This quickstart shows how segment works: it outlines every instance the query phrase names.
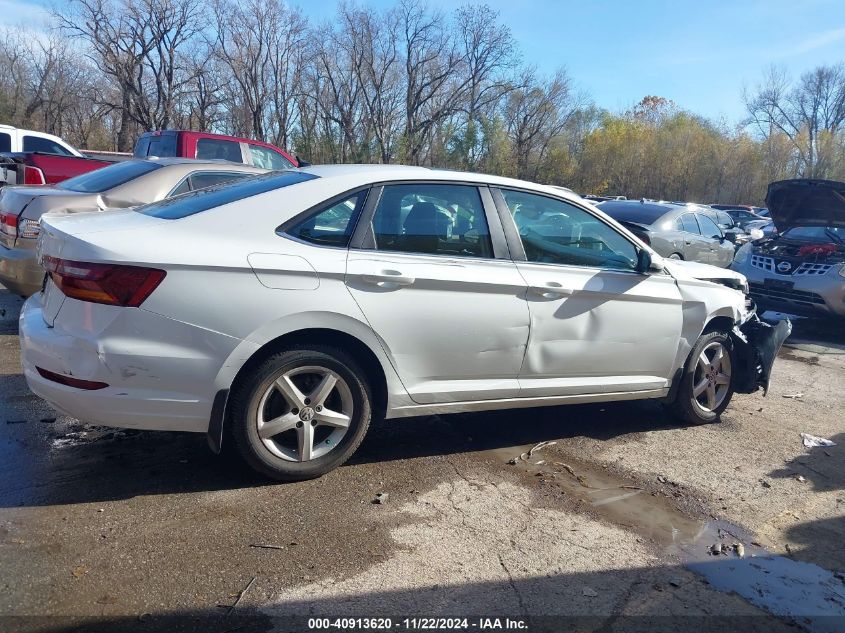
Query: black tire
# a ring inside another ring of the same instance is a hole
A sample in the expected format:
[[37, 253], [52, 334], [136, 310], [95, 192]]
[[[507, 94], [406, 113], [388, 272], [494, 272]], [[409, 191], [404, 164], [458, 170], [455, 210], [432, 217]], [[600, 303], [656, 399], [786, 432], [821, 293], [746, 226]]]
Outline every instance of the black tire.
[[673, 252], [666, 258], [668, 259], [679, 260], [683, 261], [685, 259], [684, 258], [682, 254], [677, 252]]
[[[232, 394], [229, 421], [232, 438], [239, 454], [253, 469], [270, 478], [281, 481], [296, 481], [316, 478], [342, 465], [357, 449], [367, 432], [372, 416], [372, 395], [365, 374], [350, 356], [343, 351], [329, 346], [309, 345], [290, 349], [273, 355], [264, 361], [242, 381]], [[316, 366], [327, 369], [343, 379], [348, 387], [353, 404], [350, 423], [344, 436], [325, 454], [306, 461], [291, 461], [273, 453], [258, 435], [258, 423], [259, 407], [265, 392], [286, 372], [307, 366]]]
[[688, 423], [697, 425], [710, 423], [718, 421], [722, 412], [727, 408], [734, 392], [733, 377], [733, 372], [730, 373], [730, 381], [720, 402], [710, 410], [699, 404], [694, 392], [697, 371], [699, 367], [699, 358], [704, 350], [716, 343], [720, 344], [728, 356], [731, 368], [736, 367], [735, 354], [730, 336], [724, 332], [714, 331], [702, 335], [698, 340], [692, 350], [684, 367], [680, 384], [674, 399], [670, 404], [670, 408], [675, 415]]

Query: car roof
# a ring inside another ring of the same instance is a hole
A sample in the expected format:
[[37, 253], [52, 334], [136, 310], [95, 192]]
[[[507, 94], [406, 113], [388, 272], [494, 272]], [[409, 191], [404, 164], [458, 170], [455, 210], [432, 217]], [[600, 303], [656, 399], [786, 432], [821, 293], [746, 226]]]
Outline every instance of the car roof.
[[584, 202], [578, 195], [563, 188], [551, 186], [510, 178], [479, 173], [415, 166], [375, 164], [359, 164], [353, 165], [346, 164], [342, 165], [311, 165], [298, 170], [324, 178], [355, 177], [367, 182], [375, 182], [395, 180], [424, 180], [470, 182], [516, 188], [531, 189], [535, 191], [578, 202]]

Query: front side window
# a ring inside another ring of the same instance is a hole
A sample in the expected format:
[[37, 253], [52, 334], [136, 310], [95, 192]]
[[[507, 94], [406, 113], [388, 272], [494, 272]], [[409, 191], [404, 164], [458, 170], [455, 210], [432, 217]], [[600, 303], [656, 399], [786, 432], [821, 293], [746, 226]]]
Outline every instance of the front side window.
[[226, 160], [239, 163], [243, 161], [240, 144], [236, 142], [218, 139], [202, 138], [197, 141], [196, 159]]
[[493, 254], [492, 243], [482, 201], [477, 187], [466, 185], [437, 184], [386, 185], [374, 214], [372, 225], [377, 250], [428, 254], [455, 257], [491, 258]]
[[528, 261], [542, 263], [628, 270], [634, 270], [637, 264], [638, 254], [635, 246], [617, 231], [586, 211], [564, 201], [539, 195], [517, 191], [501, 190], [517, 227]]
[[311, 214], [304, 220], [285, 230], [285, 233], [293, 237], [310, 243], [327, 246], [344, 247], [348, 245], [355, 227], [357, 217], [360, 212], [366, 198], [367, 191], [363, 190]]
[[680, 217], [680, 221], [682, 226], [682, 230], [686, 232], [696, 234], [700, 234], [700, 230], [695, 218], [694, 214], [686, 214]]
[[292, 163], [279, 153], [270, 149], [259, 145], [250, 144], [248, 145], [252, 161], [254, 166], [266, 169], [276, 170], [283, 169], [287, 169], [295, 167]]
[[73, 154], [59, 143], [53, 140], [35, 136], [24, 135], [23, 140], [23, 152], [39, 152], [43, 153], [67, 156], [72, 156]]

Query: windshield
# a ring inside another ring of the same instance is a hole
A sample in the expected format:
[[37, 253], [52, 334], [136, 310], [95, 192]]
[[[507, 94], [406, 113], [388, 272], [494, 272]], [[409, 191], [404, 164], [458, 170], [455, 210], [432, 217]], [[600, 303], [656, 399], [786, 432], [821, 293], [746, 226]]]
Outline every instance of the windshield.
[[845, 228], [841, 227], [798, 226], [790, 228], [782, 234], [785, 238], [808, 241], [828, 243], [832, 242], [837, 243], [845, 243]]
[[136, 208], [137, 212], [163, 219], [179, 219], [250, 197], [317, 178], [314, 174], [295, 171], [277, 171], [266, 174], [229, 182], [188, 193]]
[[138, 161], [130, 160], [107, 166], [66, 180], [58, 184], [57, 188], [84, 193], [102, 193], [120, 185], [124, 184], [138, 177], [160, 168], [160, 164], [147, 161]]

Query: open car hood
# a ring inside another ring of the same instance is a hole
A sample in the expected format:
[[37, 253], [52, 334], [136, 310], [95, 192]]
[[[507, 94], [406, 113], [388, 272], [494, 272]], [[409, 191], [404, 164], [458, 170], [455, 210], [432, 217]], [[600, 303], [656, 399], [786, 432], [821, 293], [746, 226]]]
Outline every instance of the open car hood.
[[845, 183], [825, 180], [805, 179], [794, 179], [770, 183], [768, 188], [766, 203], [775, 226], [781, 233], [795, 226], [845, 227]]

